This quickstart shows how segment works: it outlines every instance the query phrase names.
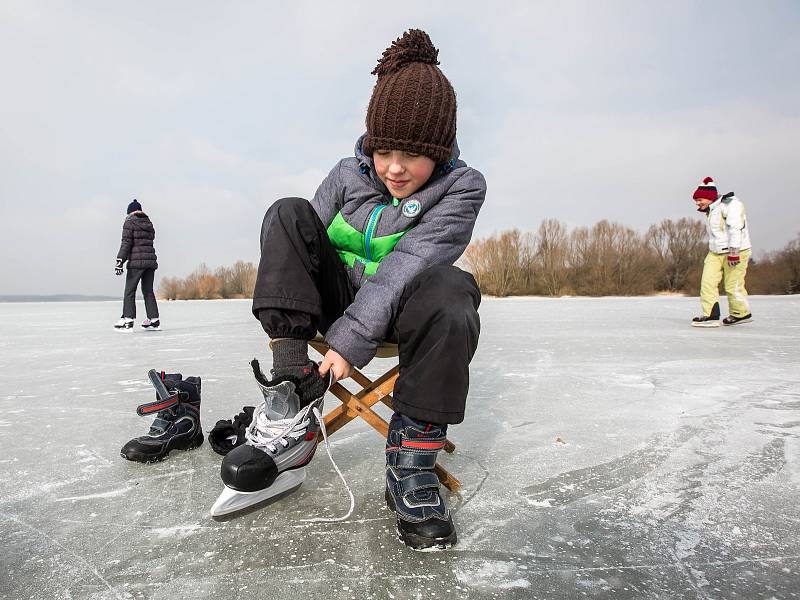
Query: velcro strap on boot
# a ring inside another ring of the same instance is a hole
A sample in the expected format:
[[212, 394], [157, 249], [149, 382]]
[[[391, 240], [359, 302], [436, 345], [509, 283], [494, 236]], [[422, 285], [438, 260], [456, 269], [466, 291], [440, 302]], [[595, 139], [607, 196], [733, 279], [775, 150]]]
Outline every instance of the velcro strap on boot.
[[153, 422], [150, 427], [150, 433], [159, 435], [164, 433], [168, 428], [171, 424], [170, 421], [160, 418], [156, 418]]
[[386, 449], [387, 457], [387, 464], [400, 469], [430, 470], [434, 468], [438, 452], [444, 448], [446, 441], [446, 437], [426, 438], [408, 438], [403, 434], [400, 447], [393, 446]]
[[403, 436], [401, 445], [403, 449], [408, 449], [416, 451], [424, 451], [437, 452], [445, 447], [446, 437], [430, 438], [424, 438], [414, 439]]
[[396, 488], [401, 497], [419, 490], [433, 488], [438, 489], [439, 485], [439, 481], [436, 475], [431, 470], [410, 475], [399, 479], [396, 484]]
[[435, 467], [438, 451], [430, 451], [407, 450], [402, 447], [400, 448], [395, 447], [386, 449], [387, 460], [387, 464], [393, 467], [401, 469], [426, 470], [430, 470]]
[[145, 403], [138, 406], [136, 411], [139, 416], [143, 416], [171, 408], [178, 405], [180, 401], [180, 396], [177, 391], [172, 395], [164, 400], [159, 399], [150, 403]]

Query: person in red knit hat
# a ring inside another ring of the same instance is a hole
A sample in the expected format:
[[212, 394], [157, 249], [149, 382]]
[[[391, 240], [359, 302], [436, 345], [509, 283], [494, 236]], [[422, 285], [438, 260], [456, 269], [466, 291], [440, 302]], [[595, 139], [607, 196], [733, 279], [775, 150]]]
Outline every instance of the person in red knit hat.
[[732, 191], [720, 196], [712, 177], [706, 177], [692, 195], [698, 211], [706, 214], [706, 227], [709, 239], [709, 251], [704, 261], [700, 293], [703, 315], [693, 319], [692, 325], [696, 327], [716, 327], [720, 325], [719, 290], [719, 282], [724, 279], [724, 287], [728, 300], [730, 315], [721, 321], [726, 326], [752, 321], [745, 285], [745, 277], [751, 252], [751, 242], [743, 204]]

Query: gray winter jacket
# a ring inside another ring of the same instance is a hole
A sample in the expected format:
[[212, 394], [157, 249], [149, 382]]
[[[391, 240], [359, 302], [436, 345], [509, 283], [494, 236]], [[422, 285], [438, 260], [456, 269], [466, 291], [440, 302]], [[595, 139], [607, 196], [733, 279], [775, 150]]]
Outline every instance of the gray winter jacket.
[[156, 253], [154, 247], [155, 229], [148, 216], [139, 210], [127, 216], [123, 224], [122, 239], [117, 258], [128, 261], [127, 269], [158, 269]]
[[[454, 264], [469, 244], [476, 219], [486, 195], [486, 183], [482, 174], [459, 159], [458, 146], [454, 144], [453, 158], [445, 165], [439, 165], [425, 185], [407, 198], [395, 201], [376, 173], [372, 159], [361, 152], [362, 135], [356, 144], [355, 156], [341, 160], [321, 184], [311, 203], [326, 227], [330, 238], [343, 260], [352, 282], [358, 290], [354, 301], [325, 334], [329, 345], [356, 367], [363, 367], [373, 358], [378, 344], [387, 337], [396, 315], [402, 292], [415, 276], [431, 266]], [[353, 239], [361, 244], [362, 252], [357, 251]]]

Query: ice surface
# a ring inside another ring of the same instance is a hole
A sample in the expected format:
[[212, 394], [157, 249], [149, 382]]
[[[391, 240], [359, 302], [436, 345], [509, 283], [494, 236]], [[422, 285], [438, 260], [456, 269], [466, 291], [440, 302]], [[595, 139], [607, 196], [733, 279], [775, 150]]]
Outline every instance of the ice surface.
[[[271, 364], [266, 339], [247, 301], [161, 302], [163, 332], [113, 332], [121, 303], [0, 304], [0, 598], [361, 598], [793, 598], [800, 586], [800, 297], [753, 297], [754, 322], [730, 328], [699, 329], [688, 326], [700, 303], [692, 298], [483, 299], [481, 339], [473, 364], [466, 422], [449, 431], [458, 450], [441, 460], [464, 484], [460, 494], [448, 494], [460, 540], [451, 551], [416, 554], [399, 543], [382, 492], [383, 442], [368, 426], [354, 422], [332, 436], [333, 454], [356, 495], [355, 513], [344, 523], [306, 523], [302, 519], [343, 514], [349, 499], [323, 452], [308, 466], [306, 481], [297, 492], [250, 514], [224, 522], [211, 521], [207, 512], [221, 490], [219, 458], [207, 444], [191, 452], [173, 452], [163, 464], [143, 465], [122, 460], [118, 450], [130, 438], [145, 432], [150, 419], [136, 417], [135, 405], [154, 398], [146, 374], [149, 368], [203, 377], [202, 415], [204, 430], [262, 398], [248, 363], [255, 356]], [[378, 360], [365, 371], [373, 376], [389, 367], [390, 361]], [[327, 411], [339, 403], [329, 395]]]

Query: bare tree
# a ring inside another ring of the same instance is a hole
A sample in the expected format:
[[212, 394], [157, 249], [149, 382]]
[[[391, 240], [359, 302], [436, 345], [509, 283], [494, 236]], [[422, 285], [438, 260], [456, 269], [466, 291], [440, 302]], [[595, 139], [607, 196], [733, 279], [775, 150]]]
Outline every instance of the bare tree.
[[212, 273], [204, 262], [185, 278], [165, 277], [160, 280], [159, 293], [164, 299], [204, 299], [227, 298], [248, 298], [252, 297], [258, 270], [251, 262], [238, 261], [231, 267], [219, 267]]
[[602, 220], [589, 229], [582, 227], [574, 229], [569, 239], [569, 251], [570, 279], [573, 287], [578, 294], [593, 295], [627, 295], [640, 293], [651, 290], [654, 265], [652, 256], [638, 233], [617, 223]]
[[495, 234], [487, 238], [473, 242], [464, 253], [463, 260], [475, 278], [481, 290], [493, 295], [504, 296], [530, 288], [533, 276], [532, 264], [533, 258], [530, 236], [515, 229]]
[[789, 275], [785, 291], [785, 293], [795, 294], [800, 293], [800, 234], [796, 239], [789, 242], [781, 253], [781, 259], [786, 265]]
[[231, 297], [238, 297], [247, 298], [252, 297], [257, 273], [257, 267], [252, 263], [239, 260], [235, 263], [231, 270]]
[[757, 261], [752, 261], [748, 271], [747, 288], [751, 293], [762, 294], [795, 294], [800, 293], [800, 235], [791, 241], [781, 250], [769, 253]]
[[613, 273], [615, 283], [612, 292], [618, 295], [636, 295], [653, 291], [654, 277], [657, 269], [656, 264], [656, 259], [652, 250], [635, 230], [614, 223], [617, 230], [615, 249], [615, 261]]
[[179, 278], [173, 277], [164, 277], [160, 279], [159, 286], [159, 298], [167, 300], [176, 300], [179, 295], [182, 282]]
[[691, 275], [696, 274], [707, 251], [707, 244], [705, 238], [705, 227], [700, 221], [682, 218], [676, 222], [667, 219], [656, 225], [651, 226], [645, 235], [645, 239], [649, 247], [654, 251], [658, 266], [658, 274], [656, 280], [656, 288], [660, 290], [673, 291], [680, 291], [696, 285], [694, 281], [689, 281]]
[[568, 244], [568, 235], [565, 225], [555, 219], [546, 219], [540, 223], [534, 242], [535, 251], [533, 263], [537, 273], [538, 288], [546, 295], [560, 295], [567, 280]]

